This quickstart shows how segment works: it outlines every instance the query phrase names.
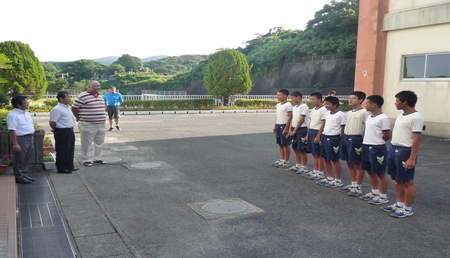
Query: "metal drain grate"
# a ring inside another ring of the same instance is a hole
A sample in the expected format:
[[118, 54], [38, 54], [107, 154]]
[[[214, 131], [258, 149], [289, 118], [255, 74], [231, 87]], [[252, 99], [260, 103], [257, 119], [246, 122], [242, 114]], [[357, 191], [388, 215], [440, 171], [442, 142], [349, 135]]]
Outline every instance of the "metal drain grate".
[[202, 209], [207, 212], [219, 214], [229, 214], [242, 212], [246, 210], [246, 206], [240, 203], [236, 202], [218, 201], [220, 202], [209, 203], [202, 206]]

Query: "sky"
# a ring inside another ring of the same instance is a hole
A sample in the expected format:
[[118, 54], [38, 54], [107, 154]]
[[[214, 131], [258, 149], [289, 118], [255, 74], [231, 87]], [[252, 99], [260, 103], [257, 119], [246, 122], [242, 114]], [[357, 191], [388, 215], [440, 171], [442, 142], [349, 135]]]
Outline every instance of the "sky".
[[315, 13], [332, 0], [279, 0], [275, 1], [259, 0], [144, 0], [111, 1], [101, 0], [17, 0], [5, 1], [1, 2], [0, 42], [9, 41], [18, 41], [28, 44], [40, 61], [75, 61], [81, 59], [94, 59], [109, 56], [118, 56], [128, 54], [142, 58], [161, 55], [174, 56], [193, 54], [210, 55], [218, 49], [244, 47], [246, 41], [256, 38], [256, 34], [264, 34], [274, 27], [303, 30], [309, 20], [313, 19]]

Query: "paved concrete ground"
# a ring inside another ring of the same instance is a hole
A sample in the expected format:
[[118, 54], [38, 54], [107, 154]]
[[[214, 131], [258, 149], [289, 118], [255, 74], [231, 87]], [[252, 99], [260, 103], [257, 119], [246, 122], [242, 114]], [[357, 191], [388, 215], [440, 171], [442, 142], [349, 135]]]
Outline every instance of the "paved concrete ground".
[[[122, 131], [107, 132], [105, 148], [107, 160], [122, 160], [116, 164], [96, 165], [91, 168], [81, 166], [79, 171], [68, 176], [50, 172], [50, 178], [79, 253], [81, 257], [345, 257], [353, 256], [370, 257], [450, 257], [449, 221], [450, 203], [447, 195], [450, 190], [450, 178], [448, 174], [450, 140], [432, 137], [423, 137], [416, 180], [419, 193], [414, 206], [415, 215], [404, 219], [396, 219], [372, 205], [333, 189], [319, 186], [313, 181], [284, 170], [271, 167], [270, 163], [278, 158], [278, 150], [271, 130], [275, 117], [275, 113], [241, 114], [127, 115], [122, 117]], [[204, 217], [191, 208], [214, 201], [232, 199], [255, 205], [257, 211]], [[159, 168], [135, 169], [132, 164], [145, 162], [160, 164]], [[47, 124], [48, 116], [33, 117], [36, 123]], [[388, 197], [395, 201], [392, 184], [389, 188]], [[363, 188], [366, 192], [369, 188], [367, 176]], [[344, 181], [349, 183], [346, 169]], [[75, 159], [81, 162], [78, 152]]]

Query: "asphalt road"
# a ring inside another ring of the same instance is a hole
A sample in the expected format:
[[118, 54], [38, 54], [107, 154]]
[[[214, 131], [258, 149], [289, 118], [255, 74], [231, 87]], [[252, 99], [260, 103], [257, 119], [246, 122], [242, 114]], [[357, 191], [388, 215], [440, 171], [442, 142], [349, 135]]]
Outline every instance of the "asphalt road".
[[[81, 257], [351, 257], [450, 257], [449, 221], [450, 203], [447, 195], [450, 191], [450, 184], [448, 151], [450, 142], [445, 139], [423, 136], [416, 179], [418, 194], [414, 207], [415, 216], [402, 219], [393, 218], [379, 208], [355, 197], [350, 197], [336, 189], [317, 186], [314, 181], [269, 165], [278, 158], [278, 149], [271, 131], [275, 118], [275, 113], [221, 113], [207, 114], [124, 115], [121, 120], [122, 131], [107, 132], [104, 156], [110, 163], [89, 168], [82, 166], [78, 149], [76, 155], [80, 170], [72, 175], [57, 174], [53, 171], [49, 173], [57, 198], [70, 229], [71, 235]], [[235, 202], [246, 207], [246, 211], [228, 214], [209, 213], [202, 210], [204, 204]], [[36, 116], [34, 121], [44, 125], [49, 121], [47, 116]], [[395, 202], [392, 183], [390, 183], [388, 197]], [[347, 170], [344, 163], [344, 183], [349, 183]], [[368, 176], [363, 185], [364, 192], [369, 191]], [[136, 168], [137, 164], [148, 168]], [[295, 160], [291, 154], [291, 164]]]

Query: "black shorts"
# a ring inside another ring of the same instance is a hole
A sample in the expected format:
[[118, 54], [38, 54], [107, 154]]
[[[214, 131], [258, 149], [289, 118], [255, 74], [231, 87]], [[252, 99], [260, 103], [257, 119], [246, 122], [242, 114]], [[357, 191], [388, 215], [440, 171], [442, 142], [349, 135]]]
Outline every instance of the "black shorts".
[[109, 120], [115, 119], [119, 119], [120, 117], [120, 113], [119, 115], [120, 110], [120, 106], [107, 106], [107, 111], [109, 118]]

